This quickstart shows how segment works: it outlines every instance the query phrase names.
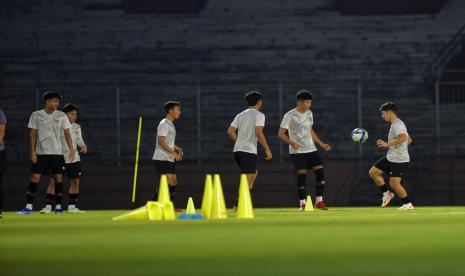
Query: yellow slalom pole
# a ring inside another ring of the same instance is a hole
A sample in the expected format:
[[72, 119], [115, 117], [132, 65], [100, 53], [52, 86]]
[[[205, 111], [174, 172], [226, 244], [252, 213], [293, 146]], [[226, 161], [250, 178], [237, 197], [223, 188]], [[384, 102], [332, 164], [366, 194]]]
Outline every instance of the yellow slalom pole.
[[136, 194], [136, 190], [138, 171], [138, 164], [139, 158], [140, 144], [142, 125], [142, 117], [139, 117], [138, 133], [137, 140], [136, 155], [135, 160], [135, 164], [133, 181], [133, 185], [132, 202], [133, 204], [135, 201]]

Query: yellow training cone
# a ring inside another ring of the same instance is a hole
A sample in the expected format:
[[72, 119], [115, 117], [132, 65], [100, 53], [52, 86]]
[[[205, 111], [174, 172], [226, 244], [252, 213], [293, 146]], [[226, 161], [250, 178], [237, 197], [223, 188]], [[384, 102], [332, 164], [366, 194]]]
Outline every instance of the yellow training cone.
[[202, 200], [201, 213], [203, 217], [207, 218], [207, 219], [211, 217], [212, 197], [213, 188], [212, 179], [212, 175], [207, 173], [205, 181], [205, 186]]
[[144, 206], [137, 209], [131, 211], [125, 214], [119, 216], [113, 217], [113, 220], [148, 220], [148, 215], [147, 206]]
[[167, 177], [166, 175], [161, 175], [160, 180], [158, 191], [158, 202], [161, 204], [165, 204], [166, 202], [170, 202], [170, 196], [168, 184]]
[[160, 203], [153, 201], [149, 201], [148, 203], [147, 201], [148, 219], [151, 220], [163, 220], [163, 211], [162, 206]]
[[174, 220], [176, 219], [174, 207], [172, 202], [170, 201], [166, 203], [165, 203], [162, 208], [163, 208], [163, 214], [164, 220]]
[[314, 209], [311, 197], [312, 196], [308, 195], [306, 201], [306, 205], [304, 211], [308, 212], [309, 211], [314, 211]]
[[187, 206], [185, 214], [191, 215], [196, 214], [194, 203], [192, 197], [189, 197]]
[[223, 219], [227, 218], [227, 215], [225, 203], [222, 187], [220, 176], [219, 174], [215, 174], [214, 176], [213, 193], [211, 216], [212, 219]]
[[237, 213], [237, 218], [254, 218], [254, 213], [252, 203], [249, 186], [247, 178], [245, 174], [241, 174], [239, 191], [239, 195]]

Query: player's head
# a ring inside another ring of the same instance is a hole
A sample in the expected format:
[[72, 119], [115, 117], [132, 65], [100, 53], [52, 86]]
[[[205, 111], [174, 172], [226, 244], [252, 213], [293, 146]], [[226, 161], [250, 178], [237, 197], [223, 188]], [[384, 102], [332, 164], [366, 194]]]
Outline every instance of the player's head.
[[71, 103], [67, 103], [63, 108], [63, 112], [66, 113], [67, 116], [70, 122], [73, 123], [77, 120], [78, 111], [78, 107], [75, 105]]
[[59, 108], [61, 98], [62, 98], [60, 94], [59, 93], [47, 91], [43, 94], [44, 104], [45, 102], [45, 107], [55, 110]]
[[299, 90], [296, 95], [297, 107], [299, 107], [305, 110], [311, 109], [310, 108], [312, 104], [313, 98], [313, 94], [306, 90]]
[[169, 101], [164, 104], [164, 109], [167, 115], [169, 115], [173, 118], [178, 120], [181, 114], [181, 107], [179, 102], [173, 101]]
[[395, 118], [397, 117], [397, 106], [392, 102], [388, 102], [384, 103], [380, 106], [379, 111], [381, 112], [382, 118], [386, 121], [391, 121]]
[[245, 94], [245, 98], [249, 107], [255, 107], [255, 106], [259, 109], [261, 108], [262, 104], [262, 102], [263, 94], [257, 91], [251, 91]]

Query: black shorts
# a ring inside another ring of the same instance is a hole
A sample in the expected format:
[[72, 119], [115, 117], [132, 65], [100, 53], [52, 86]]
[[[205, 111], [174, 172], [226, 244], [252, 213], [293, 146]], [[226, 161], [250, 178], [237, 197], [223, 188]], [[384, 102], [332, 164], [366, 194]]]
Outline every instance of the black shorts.
[[240, 169], [242, 174], [243, 173], [248, 174], [252, 174], [256, 173], [257, 169], [257, 154], [250, 153], [246, 152], [236, 151], [238, 152], [234, 152], [234, 158]]
[[176, 174], [176, 169], [175, 162], [165, 161], [157, 160], [153, 160], [153, 162], [157, 171], [159, 175], [168, 174]]
[[295, 170], [309, 169], [313, 169], [314, 167], [319, 166], [323, 164], [320, 156], [318, 152], [316, 151], [307, 153], [290, 154], [290, 157], [294, 164]]
[[388, 157], [384, 157], [380, 159], [372, 166], [374, 167], [381, 170], [385, 173], [389, 175], [389, 177], [404, 177], [407, 172], [409, 162], [397, 163], [391, 162], [386, 158]]
[[3, 150], [1, 151], [0, 152], [0, 175], [4, 174], [6, 169], [6, 152], [7, 151]]
[[64, 168], [64, 172], [66, 173], [68, 179], [78, 179], [82, 177], [82, 168], [81, 163], [79, 160], [78, 162], [70, 163], [65, 164]]
[[63, 172], [63, 168], [65, 164], [64, 156], [62, 155], [37, 155], [37, 162], [32, 164], [31, 167], [31, 173], [36, 174], [47, 175], [51, 175], [62, 174]]

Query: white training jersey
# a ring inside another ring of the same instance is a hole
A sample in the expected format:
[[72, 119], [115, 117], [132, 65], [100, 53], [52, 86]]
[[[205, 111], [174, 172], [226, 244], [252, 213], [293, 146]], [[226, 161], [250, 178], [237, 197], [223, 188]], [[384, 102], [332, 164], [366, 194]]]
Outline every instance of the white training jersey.
[[[396, 163], [402, 163], [410, 161], [408, 150], [408, 140], [397, 145], [389, 147], [387, 154], [388, 161]], [[391, 125], [390, 130], [388, 136], [388, 143], [399, 138], [400, 134], [404, 134], [408, 135], [406, 126], [403, 121], [398, 118]]]
[[62, 141], [63, 153], [65, 161], [67, 164], [81, 161], [78, 149], [78, 146], [82, 148], [82, 147], [86, 146], [82, 136], [81, 126], [80, 125], [76, 123], [72, 123], [70, 131], [72, 139], [73, 147], [75, 153], [74, 160], [71, 162], [69, 159], [69, 149], [66, 142], [64, 135], [62, 137]]
[[257, 154], [257, 143], [258, 139], [256, 133], [256, 127], [258, 126], [265, 127], [265, 115], [261, 112], [252, 108], [250, 108], [243, 111], [236, 116], [231, 124], [234, 128], [238, 129], [237, 139], [234, 146], [233, 152], [239, 151], [248, 153]]
[[158, 137], [161, 136], [165, 137], [165, 141], [168, 147], [174, 150], [176, 131], [174, 124], [170, 120], [166, 119], [161, 120], [157, 128], [157, 134], [155, 151], [152, 159], [154, 160], [174, 162], [175, 160], [173, 155], [161, 147], [158, 143]]
[[296, 150], [291, 146], [289, 144], [289, 153], [294, 154], [307, 153], [317, 151], [316, 147], [311, 134], [313, 123], [313, 116], [312, 111], [308, 110], [303, 113], [298, 112], [296, 109], [292, 109], [284, 115], [283, 119], [281, 123], [280, 127], [288, 130], [288, 133], [290, 140], [300, 145], [300, 148]]
[[61, 140], [64, 135], [63, 131], [70, 128], [71, 125], [65, 113], [61, 111], [56, 110], [51, 114], [46, 113], [44, 110], [38, 110], [40, 111], [33, 112], [28, 123], [28, 127], [32, 129], [36, 129], [37, 131], [36, 154], [41, 155], [63, 155], [63, 150]]

